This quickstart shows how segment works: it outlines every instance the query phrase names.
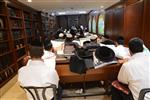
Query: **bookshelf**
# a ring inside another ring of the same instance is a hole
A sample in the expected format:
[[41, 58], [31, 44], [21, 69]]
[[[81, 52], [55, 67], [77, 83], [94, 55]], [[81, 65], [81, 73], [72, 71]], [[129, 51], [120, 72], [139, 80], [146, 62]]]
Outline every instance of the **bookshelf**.
[[24, 28], [26, 36], [27, 42], [27, 44], [30, 44], [33, 38], [32, 29], [32, 18], [30, 13], [25, 11], [24, 10], [23, 15], [24, 19], [23, 17], [24, 21]]
[[39, 24], [40, 22], [37, 11], [25, 5], [20, 3], [17, 1], [12, 1], [6, 2], [2, 0], [1, 2], [0, 0], [0, 88], [4, 85], [12, 78], [16, 75], [19, 68], [23, 66], [22, 63], [23, 58], [27, 55], [29, 45], [31, 42], [33, 40], [40, 37], [41, 34], [40, 33], [39, 29], [41, 24]]
[[48, 35], [49, 33], [49, 17], [48, 13], [42, 12], [41, 11], [42, 24], [42, 28], [45, 35]]
[[[9, 19], [8, 21], [9, 17], [7, 13], [6, 3], [1, 1], [0, 4], [1, 4], [0, 9], [0, 87], [1, 87], [6, 83], [15, 75], [17, 71], [16, 67], [17, 65], [18, 64], [14, 63], [15, 61], [14, 56], [15, 58], [12, 46], [12, 42], [10, 36], [11, 38], [10, 34]], [[14, 17], [10, 17], [10, 19], [12, 19], [16, 20], [17, 18], [13, 16]]]
[[36, 39], [40, 39], [40, 28], [41, 28], [39, 24], [40, 22], [40, 16], [39, 18], [38, 13], [34, 13], [32, 16], [32, 20], [33, 18], [32, 23], [33, 23], [32, 26], [33, 27], [32, 30], [33, 35], [35, 38]]

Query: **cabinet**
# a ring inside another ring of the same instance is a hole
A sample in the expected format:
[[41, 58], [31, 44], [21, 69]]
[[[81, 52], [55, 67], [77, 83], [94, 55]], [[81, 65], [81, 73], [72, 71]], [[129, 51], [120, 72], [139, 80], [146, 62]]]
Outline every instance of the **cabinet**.
[[[21, 3], [18, 3], [18, 1], [12, 1], [6, 2], [2, 0], [1, 2], [0, 0], [0, 87], [1, 87], [5, 84], [12, 78], [16, 75], [19, 68], [23, 66], [22, 63], [23, 58], [27, 55], [28, 48], [31, 41], [39, 37], [39, 28], [40, 26], [38, 18], [34, 18], [37, 16], [37, 11], [32, 9], [28, 7], [24, 5], [22, 7]], [[28, 8], [29, 11], [27, 11]], [[27, 9], [25, 9], [26, 7]]]

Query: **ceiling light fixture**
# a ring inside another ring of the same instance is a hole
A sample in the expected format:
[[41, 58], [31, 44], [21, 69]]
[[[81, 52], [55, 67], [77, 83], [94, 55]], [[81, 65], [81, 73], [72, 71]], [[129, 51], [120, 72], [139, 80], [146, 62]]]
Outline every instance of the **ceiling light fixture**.
[[79, 14], [86, 14], [88, 12], [84, 11], [79, 11]]
[[101, 9], [105, 8], [103, 7], [105, 6], [100, 6]]
[[32, 0], [27, 0], [27, 2], [32, 2]]
[[59, 15], [65, 15], [67, 13], [65, 12], [58, 12]]

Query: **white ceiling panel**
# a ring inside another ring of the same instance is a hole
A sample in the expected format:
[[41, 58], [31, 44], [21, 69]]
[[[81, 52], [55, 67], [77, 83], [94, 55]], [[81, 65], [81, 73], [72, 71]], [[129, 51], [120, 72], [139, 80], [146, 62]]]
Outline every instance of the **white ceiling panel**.
[[54, 12], [54, 13], [58, 12], [75, 11], [88, 11], [88, 12], [92, 10], [100, 10], [102, 5], [103, 6], [104, 6], [103, 10], [104, 9], [114, 4], [115, 3], [116, 3], [121, 0], [32, 0], [32, 2], [27, 2], [27, 0], [17, 0], [19, 1], [29, 6], [30, 6], [35, 9], [41, 11], [45, 11], [50, 13]]

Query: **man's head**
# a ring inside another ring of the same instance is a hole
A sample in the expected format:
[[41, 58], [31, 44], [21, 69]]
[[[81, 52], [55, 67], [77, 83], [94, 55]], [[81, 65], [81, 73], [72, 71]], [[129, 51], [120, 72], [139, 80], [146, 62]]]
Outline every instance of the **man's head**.
[[33, 58], [37, 58], [35, 59], [40, 58], [41, 58], [43, 54], [43, 49], [42, 44], [39, 40], [36, 40], [32, 41], [29, 51], [31, 58], [32, 59]]
[[143, 40], [142, 40], [139, 38], [132, 38], [129, 42], [129, 49], [132, 54], [139, 53], [139, 52], [143, 52]]
[[50, 39], [45, 39], [44, 42], [44, 49], [48, 51], [52, 49], [52, 44]]
[[118, 36], [116, 41], [118, 45], [124, 45], [124, 38], [122, 36]]

